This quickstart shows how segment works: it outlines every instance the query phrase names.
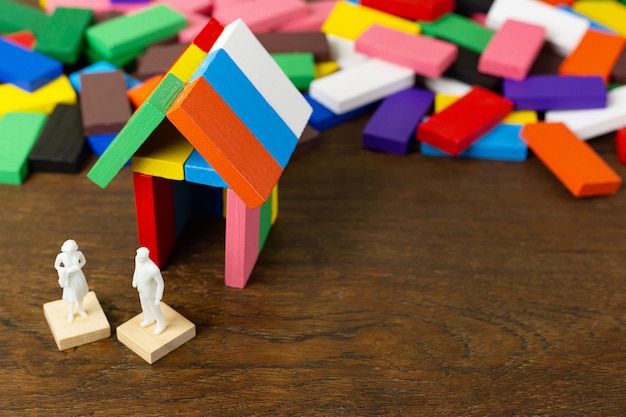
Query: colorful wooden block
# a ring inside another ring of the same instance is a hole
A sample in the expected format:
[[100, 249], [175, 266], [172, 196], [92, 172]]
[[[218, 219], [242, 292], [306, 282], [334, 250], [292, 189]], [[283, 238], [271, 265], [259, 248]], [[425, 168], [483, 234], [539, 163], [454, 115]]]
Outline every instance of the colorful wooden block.
[[339, 114], [345, 113], [381, 99], [391, 94], [413, 86], [415, 82], [415, 73], [410, 69], [376, 59], [371, 59], [363, 63], [344, 69], [323, 78], [314, 80], [310, 85], [309, 93], [312, 98], [321, 103], [335, 113]]
[[99, 13], [106, 12], [110, 7], [110, 0], [45, 0], [45, 10], [49, 13], [53, 13], [55, 9], [60, 7], [89, 9], [94, 11], [95, 13]]
[[150, 257], [160, 268], [164, 265], [176, 242], [176, 224], [173, 186], [172, 181], [163, 178], [146, 175], [135, 172], [133, 174], [136, 214], [139, 246], [146, 247], [150, 250]]
[[416, 34], [420, 33], [420, 26], [415, 22], [374, 9], [356, 4], [352, 4], [344, 1], [337, 1], [335, 6], [327, 18], [322, 26], [321, 31], [325, 33], [348, 39], [354, 41], [366, 30], [373, 24], [378, 24], [409, 33]]
[[455, 12], [462, 15], [469, 16], [473, 14], [479, 13], [486, 14], [489, 10], [492, 5], [494, 0], [455, 0]]
[[585, 140], [599, 136], [616, 130], [626, 126], [626, 86], [621, 86], [608, 92], [608, 101], [607, 108], [583, 110], [559, 110], [549, 111], [545, 113], [545, 122], [562, 122], [579, 137]]
[[49, 117], [29, 155], [28, 161], [31, 171], [48, 172], [78, 173], [83, 165], [86, 154], [86, 142], [82, 130], [80, 109], [78, 105], [72, 105], [58, 104]]
[[161, 74], [162, 75], [156, 75], [135, 86], [127, 90], [127, 95], [130, 101], [134, 108], [138, 108], [147, 100], [150, 95], [159, 84], [165, 75]]
[[134, 172], [174, 180], [185, 180], [184, 166], [187, 159], [191, 154], [193, 150], [192, 146], [168, 120], [166, 119], [156, 128], [135, 154], [132, 158], [132, 167]]
[[298, 141], [298, 143], [292, 155], [292, 159], [308, 153], [313, 149], [317, 147], [321, 142], [321, 137], [320, 132], [309, 125], [307, 125], [303, 131]]
[[503, 83], [503, 95], [514, 102], [517, 109], [543, 111], [550, 110], [562, 110], [581, 109], [604, 108], [607, 104], [607, 92], [602, 78], [598, 76], [536, 75], [527, 77], [524, 81], [517, 81], [505, 79]]
[[541, 160], [574, 196], [579, 198], [606, 195], [616, 193], [621, 185], [622, 179], [588, 144], [581, 140], [563, 123], [550, 123], [540, 122], [538, 123], [524, 126], [521, 135], [535, 155]]
[[206, 26], [206, 24], [210, 21], [210, 17], [203, 14], [194, 13], [190, 14], [185, 14], [187, 22], [187, 26], [177, 33], [177, 41], [180, 43], [192, 43], [193, 41], [200, 33]]
[[297, 89], [302, 90], [308, 90], [311, 82], [315, 79], [315, 63], [313, 54], [308, 52], [303, 53], [276, 53], [272, 54], [273, 58], [284, 73]]
[[16, 1], [8, 0], [0, 0], [0, 33], [10, 33], [25, 30], [31, 31], [37, 36], [47, 21], [48, 17], [43, 10]]
[[483, 73], [515, 80], [523, 80], [527, 75], [540, 52], [545, 40], [545, 27], [510, 19], [505, 22], [495, 34], [480, 57], [479, 61], [478, 70]]
[[512, 102], [488, 90], [475, 86], [470, 92], [441, 112], [432, 116], [427, 120], [419, 125], [417, 131], [417, 140], [435, 147], [454, 156], [460, 154], [483, 135], [500, 123], [513, 109]]
[[326, 34], [331, 52], [331, 56], [334, 62], [336, 62], [340, 69], [343, 69], [360, 64], [370, 59], [371, 58], [367, 55], [355, 51], [355, 42], [351, 40], [328, 34]]
[[[137, 58], [137, 77], [141, 80], [145, 80], [155, 75], [167, 73], [172, 66], [185, 51], [189, 45], [176, 43], [170, 44], [159, 44], [148, 46], [145, 53], [141, 55]], [[196, 51], [200, 51], [201, 57], [197, 62], [198, 65], [205, 55], [196, 47]], [[186, 82], [187, 80], [175, 73], [179, 79]]]
[[96, 162], [87, 175], [92, 181], [104, 188], [114, 177], [164, 119], [165, 115], [171, 104], [183, 89], [184, 83], [171, 74], [167, 74], [150, 96], [132, 116], [105, 153]]
[[380, 103], [377, 101], [373, 102], [344, 113], [338, 114], [334, 112], [309, 96], [311, 95], [308, 92], [303, 94], [305, 98], [311, 106], [313, 110], [309, 123], [313, 128], [319, 131], [324, 131], [340, 124], [372, 110]]
[[119, 132], [131, 117], [131, 107], [126, 92], [126, 84], [122, 70], [114, 72], [91, 73], [80, 75], [82, 89], [81, 87], [80, 105], [84, 132], [85, 136], [106, 134]]
[[273, 224], [272, 217], [273, 206], [277, 197], [277, 190], [277, 186], [276, 186], [267, 201], [260, 207], [259, 220], [259, 245], [258, 249], [259, 255], [263, 249], [268, 236], [270, 231]]
[[43, 308], [45, 317], [53, 335], [57, 346], [60, 351], [90, 343], [110, 337], [111, 333], [110, 329], [110, 325], [98, 300], [94, 292], [90, 290], [83, 300], [83, 307], [88, 316], [86, 317], [79, 316], [70, 324], [67, 323], [67, 314], [68, 304], [66, 300], [58, 300], [50, 302], [44, 304]]
[[168, 7], [163, 5], [156, 5], [132, 14], [119, 17], [90, 27], [86, 33], [86, 39], [91, 49], [109, 61], [122, 57], [124, 61], [128, 62], [143, 53], [147, 46], [176, 35], [178, 31], [185, 27], [186, 22], [184, 16]]
[[[188, 140], [217, 171], [220, 175], [251, 209], [260, 206], [268, 197], [282, 172], [282, 168], [208, 82], [202, 76], [186, 86], [167, 113], [168, 118]], [[206, 108], [212, 109], [207, 113]]]
[[6, 113], [0, 120], [0, 151], [0, 184], [7, 184], [18, 185], [23, 182], [28, 173], [28, 156], [47, 120], [47, 115], [39, 113]]
[[493, 31], [480, 25], [468, 18], [455, 13], [450, 13], [432, 23], [428, 23], [424, 22], [420, 23], [424, 34], [446, 40], [473, 51], [478, 54], [482, 53], [490, 41], [494, 33]]
[[[593, 19], [573, 9], [571, 6], [573, 4], [573, 0], [570, 0], [570, 5], [564, 4], [557, 4], [556, 7], [569, 13], [575, 15], [584, 19], [588, 21], [590, 26], [589, 27], [590, 30], [595, 30], [611, 34], [617, 34], [616, 31], [604, 25], [599, 23]], [[559, 0], [552, 0], [557, 1]]]
[[334, 61], [328, 61], [324, 62], [315, 63], [315, 78], [320, 78], [333, 73], [340, 69], [339, 65]]
[[312, 32], [275, 33], [266, 33], [258, 34], [257, 37], [262, 46], [271, 54], [280, 53], [295, 53], [308, 52], [312, 53], [316, 61], [327, 61], [331, 60], [330, 49], [326, 36], [317, 30]]
[[[502, 121], [502, 123], [511, 124], [521, 124], [536, 123], [538, 120], [537, 112], [525, 110], [520, 110], [518, 111], [513, 111], [506, 116]], [[434, 113], [438, 113], [442, 111], [450, 105], [457, 101], [461, 96], [448, 95], [439, 93], [435, 95], [434, 104]]]
[[75, 64], [81, 54], [84, 44], [84, 35], [86, 30], [93, 21], [93, 11], [86, 9], [57, 7], [40, 31], [37, 42], [35, 46], [35, 50], [54, 58], [66, 64]]
[[3, 97], [0, 101], [0, 116], [8, 112], [38, 112], [47, 114], [51, 113], [57, 104], [72, 104], [76, 103], [77, 99], [75, 91], [66, 76], [62, 75], [55, 80], [47, 84], [34, 92], [30, 93], [10, 84], [0, 84], [0, 97]]
[[314, 2], [306, 2], [307, 14], [281, 22], [275, 29], [276, 32], [296, 32], [319, 31], [325, 21], [337, 2], [336, 0], [318, 0]]
[[[179, 57], [175, 58], [172, 64], [162, 72], [164, 73], [170, 73], [174, 75], [185, 83], [189, 81], [201, 63], [206, 57], [207, 53], [201, 49], [195, 44], [189, 44], [184, 50]], [[155, 75], [159, 73], [154, 71], [158, 68], [153, 68], [151, 72], [155, 72]]]
[[[509, 161], [523, 161], [527, 160], [528, 154], [528, 147], [524, 141], [520, 138], [521, 125], [501, 123], [481, 137], [468, 148], [456, 156], [463, 158], [492, 160]], [[451, 155], [423, 142], [420, 146], [420, 152], [425, 155], [432, 156], [448, 157]]]
[[219, 96], [278, 164], [284, 169], [297, 143], [298, 138], [265, 99], [252, 83], [234, 62], [226, 51], [221, 48], [210, 53], [198, 69], [197, 74], [193, 77], [204, 77]]
[[228, 184], [224, 181], [214, 168], [206, 161], [198, 151], [194, 149], [189, 157], [185, 162], [184, 169], [185, 180], [189, 182], [215, 187], [228, 188]]
[[40, 88], [59, 77], [63, 74], [63, 67], [60, 62], [47, 56], [34, 51], [29, 50], [0, 38], [0, 56], [3, 58], [0, 61], [0, 83], [10, 83], [28, 92], [32, 92]]
[[453, 63], [457, 56], [457, 48], [454, 44], [429, 37], [420, 35], [415, 35], [378, 25], [373, 25], [357, 38], [355, 42], [355, 50], [370, 56], [410, 68], [417, 74], [432, 77], [439, 77]]
[[[80, 79], [81, 75], [117, 71], [117, 67], [105, 61], [99, 61], [69, 74], [68, 79], [78, 94], [81, 92], [81, 86]], [[126, 84], [126, 88], [129, 89], [138, 86], [141, 82], [127, 73], [124, 73], [124, 77]]]
[[567, 55], [575, 49], [589, 27], [589, 22], [577, 16], [572, 15], [562, 10], [536, 0], [495, 0], [488, 11], [486, 25], [493, 30], [498, 30], [506, 20], [513, 19], [545, 27], [546, 31], [546, 40], [554, 44], [561, 55]]
[[13, 43], [23, 47], [27, 49], [32, 50], [37, 40], [35, 36], [31, 31], [27, 30], [21, 30], [23, 31], [14, 32], [10, 34], [5, 34], [1, 37]]
[[302, 95], [293, 85], [242, 20], [239, 19], [225, 27], [222, 34], [213, 45], [211, 52], [220, 49], [225, 50], [233, 61], [291, 129], [297, 138], [306, 125], [311, 114], [312, 110]]
[[626, 48], [624, 48], [618, 58], [611, 72], [611, 80], [616, 83], [622, 84], [626, 84]]
[[117, 133], [111, 133], [113, 134], [93, 135], [87, 137], [87, 142], [91, 150], [95, 155], [100, 156], [103, 154], [113, 141], [117, 135]]
[[195, 37], [192, 42], [195, 45], [201, 50], [208, 53], [208, 52], [212, 47], [219, 36], [220, 36], [224, 29], [224, 26], [220, 22], [213, 18], [211, 18], [205, 25], [202, 29]]
[[556, 50], [554, 46], [549, 43], [544, 43], [544, 44], [540, 51], [538, 56], [529, 72], [530, 75], [558, 74], [558, 71], [564, 59]]
[[478, 67], [480, 58], [480, 54], [466, 48], [459, 46], [457, 52], [457, 57], [444, 74], [447, 77], [456, 79], [470, 85], [477, 85], [495, 92], [501, 92], [502, 79], [497, 77], [479, 72]]
[[272, 31], [283, 22], [306, 15], [309, 11], [304, 0], [274, 0], [269, 8], [265, 0], [249, 0], [244, 2], [226, 4], [216, 7], [213, 13], [213, 17], [225, 24], [229, 24], [240, 18], [244, 20], [249, 28], [256, 33], [263, 33]]
[[619, 128], [616, 133], [616, 148], [618, 159], [621, 164], [626, 164], [626, 128]]
[[[210, 14], [213, 9], [213, 0], [162, 0], [163, 3], [180, 12], [186, 15], [193, 13]], [[148, 3], [151, 0], [147, 0]]]
[[411, 20], [415, 20], [432, 21], [438, 19], [444, 15], [454, 11], [455, 5], [455, 0], [361, 0], [360, 4], [369, 7]]
[[614, 30], [622, 36], [626, 36], [626, 27], [624, 23], [626, 20], [626, 5], [617, 1], [608, 0], [598, 1], [580, 0], [575, 2], [572, 6], [574, 10], [581, 13]]
[[414, 87], [396, 93], [385, 98], [378, 107], [363, 130], [363, 147], [368, 149], [401, 155], [409, 154], [410, 146], [414, 140], [416, 128], [426, 113], [430, 110], [435, 95], [427, 90]]
[[226, 216], [225, 261], [225, 285], [234, 288], [244, 288], [256, 263], [259, 252], [260, 220], [260, 207], [251, 209], [242, 201], [234, 190], [229, 189], [227, 193]]
[[575, 50], [568, 56], [564, 60], [559, 68], [559, 74], [566, 75], [596, 75], [602, 77], [605, 83], [609, 83], [613, 68], [624, 48], [626, 41], [623, 37], [605, 33], [594, 30], [588, 30]]
[[427, 77], [424, 81], [424, 85], [430, 90], [436, 93], [457, 96], [462, 96], [468, 93], [472, 88], [472, 86], [466, 83], [460, 81], [453, 78], [442, 76], [443, 77], [433, 78]]

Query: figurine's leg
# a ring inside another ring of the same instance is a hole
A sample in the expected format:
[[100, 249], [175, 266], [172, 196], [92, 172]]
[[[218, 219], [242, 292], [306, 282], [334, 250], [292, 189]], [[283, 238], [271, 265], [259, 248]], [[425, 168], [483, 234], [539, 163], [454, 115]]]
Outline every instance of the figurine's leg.
[[151, 304], [152, 311], [154, 316], [156, 319], [157, 325], [155, 329], [154, 334], [157, 335], [161, 333], [165, 330], [166, 326], [164, 318], [159, 304], [157, 307], [157, 305]]
[[74, 302], [69, 302], [69, 312], [67, 320], [68, 323], [72, 323], [74, 318]]
[[153, 315], [152, 310], [150, 303], [150, 301], [140, 294], [140, 301], [141, 305], [144, 315], [144, 319], [140, 324], [141, 327], [146, 327], [154, 323], [155, 320]]
[[83, 301], [82, 298], [79, 302], [78, 300], [78, 312], [82, 317], [86, 317], [88, 316], [83, 307]]

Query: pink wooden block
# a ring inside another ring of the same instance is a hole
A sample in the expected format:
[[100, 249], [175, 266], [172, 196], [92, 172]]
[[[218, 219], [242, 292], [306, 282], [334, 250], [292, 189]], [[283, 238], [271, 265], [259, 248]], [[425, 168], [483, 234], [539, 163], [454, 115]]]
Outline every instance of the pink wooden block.
[[167, 5], [185, 15], [198, 14], [203, 14], [207, 15], [212, 12], [213, 4], [213, 0], [159, 0], [159, 2]]
[[178, 33], [178, 41], [181, 43], [187, 43], [192, 42], [195, 38], [206, 25], [210, 18], [204, 15], [196, 13], [191, 13], [186, 15], [187, 21], [187, 27]]
[[304, 16], [308, 13], [308, 8], [305, 0], [272, 0], [270, 7], [267, 0], [250, 0], [243, 2], [238, 2], [230, 3], [221, 1], [214, 6], [213, 17], [226, 26], [240, 17], [252, 31], [258, 33], [264, 33], [272, 31], [286, 21]]
[[244, 288], [256, 263], [259, 254], [260, 208], [250, 209], [245, 204], [237, 195], [234, 191], [228, 189], [227, 194], [225, 252], [225, 285], [234, 288]]
[[61, 7], [80, 8], [90, 9], [94, 11], [94, 13], [99, 13], [107, 11], [110, 9], [110, 0], [47, 0], [45, 9], [47, 13], [52, 13], [57, 7]]
[[545, 38], [545, 27], [508, 19], [494, 35], [479, 59], [478, 70], [483, 73], [515, 80], [521, 80], [525, 78], [543, 46]]
[[124, 4], [118, 3], [120, 4], [111, 4], [109, 10], [126, 14], [134, 13], [153, 5], [152, 3], [128, 3]]
[[618, 156], [618, 159], [621, 164], [626, 164], [626, 127], [618, 129], [616, 133], [616, 148]]
[[457, 54], [457, 46], [448, 42], [420, 35], [415, 35], [378, 25], [372, 25], [355, 40], [355, 51], [410, 68], [418, 74], [430, 77], [439, 77], [455, 61]]
[[295, 32], [318, 31], [320, 30], [323, 24], [336, 4], [337, 0], [321, 0], [307, 3], [308, 13], [298, 18], [295, 18], [285, 22], [274, 29], [278, 32]]
[[487, 15], [484, 13], [473, 13], [470, 15], [470, 19], [475, 22], [483, 26], [485, 26], [486, 21], [487, 19]]

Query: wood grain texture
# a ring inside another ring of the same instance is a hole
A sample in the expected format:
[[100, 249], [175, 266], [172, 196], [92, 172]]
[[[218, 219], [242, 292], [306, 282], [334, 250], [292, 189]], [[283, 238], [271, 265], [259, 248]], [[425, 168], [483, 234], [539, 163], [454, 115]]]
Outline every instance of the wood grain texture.
[[[42, 312], [42, 304], [60, 297], [52, 261], [64, 239], [75, 238], [87, 259], [86, 276], [114, 329], [131, 318], [141, 309], [131, 282], [137, 245], [131, 171], [128, 167], [103, 191], [82, 175], [34, 174], [20, 187], [1, 186], [0, 281], [0, 407], [6, 415], [84, 416], [240, 415], [369, 416], [391, 415], [508, 416], [605, 416], [626, 414], [626, 332], [624, 295], [626, 251], [626, 193], [584, 201], [573, 198], [535, 156], [522, 163], [430, 158], [413, 153], [404, 158], [361, 150], [360, 135], [369, 114], [323, 132], [319, 147], [289, 165], [281, 179], [281, 211], [246, 289], [240, 291], [223, 286], [224, 220], [192, 217], [163, 273], [166, 285], [163, 301], [197, 325], [196, 337], [150, 366], [115, 337], [59, 353]], [[589, 142], [623, 176], [626, 172], [614, 152], [614, 136]]]

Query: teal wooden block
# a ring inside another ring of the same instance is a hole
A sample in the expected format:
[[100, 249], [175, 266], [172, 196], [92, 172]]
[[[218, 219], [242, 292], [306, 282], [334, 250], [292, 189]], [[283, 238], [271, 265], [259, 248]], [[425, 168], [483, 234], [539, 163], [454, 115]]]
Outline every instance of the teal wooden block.
[[28, 172], [28, 157], [40, 134], [47, 120], [48, 116], [40, 113], [7, 113], [0, 120], [0, 183], [15, 185], [21, 184], [26, 177]]

